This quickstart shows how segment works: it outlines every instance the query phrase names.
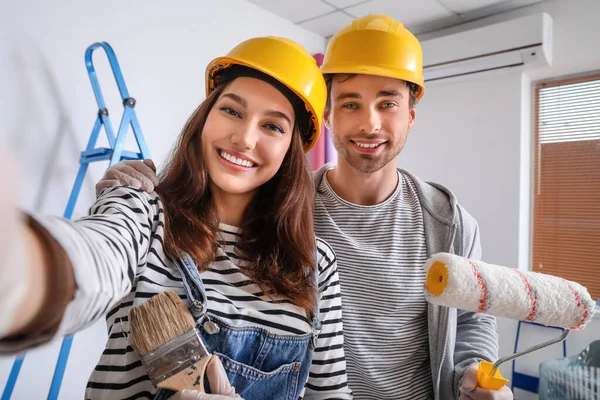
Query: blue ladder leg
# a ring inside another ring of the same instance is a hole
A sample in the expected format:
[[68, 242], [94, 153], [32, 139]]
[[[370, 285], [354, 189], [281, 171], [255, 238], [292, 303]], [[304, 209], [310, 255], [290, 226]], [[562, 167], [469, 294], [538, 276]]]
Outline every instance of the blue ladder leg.
[[9, 400], [11, 397], [19, 374], [24, 360], [25, 354], [17, 356], [14, 362], [1, 398], [1, 400]]
[[73, 336], [68, 336], [63, 339], [60, 350], [53, 377], [49, 391], [48, 399], [57, 399], [59, 394], [67, 363], [73, 339]]

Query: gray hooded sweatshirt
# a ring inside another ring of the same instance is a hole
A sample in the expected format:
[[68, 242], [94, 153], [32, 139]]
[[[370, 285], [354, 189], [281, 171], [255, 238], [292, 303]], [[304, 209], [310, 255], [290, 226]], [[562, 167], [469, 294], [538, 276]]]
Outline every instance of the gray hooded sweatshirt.
[[[493, 362], [497, 359], [498, 341], [495, 318], [491, 316], [428, 304], [428, 326], [430, 361], [435, 400], [459, 399], [459, 384], [465, 369], [472, 363], [484, 360]], [[476, 260], [481, 258], [481, 249], [478, 224], [474, 218], [458, 203], [456, 198], [450, 190], [439, 184], [425, 182], [405, 170], [398, 170], [413, 181], [417, 189], [423, 216], [428, 257], [441, 252], [450, 253]], [[334, 166], [330, 164], [324, 166], [314, 173], [315, 184], [318, 189], [325, 172]]]

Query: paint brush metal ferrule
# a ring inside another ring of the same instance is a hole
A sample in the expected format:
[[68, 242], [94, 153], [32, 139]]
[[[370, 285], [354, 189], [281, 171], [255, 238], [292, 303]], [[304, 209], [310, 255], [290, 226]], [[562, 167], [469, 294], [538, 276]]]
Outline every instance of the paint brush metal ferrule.
[[194, 328], [166, 343], [160, 346], [153, 351], [142, 356], [141, 360], [152, 382], [155, 386], [159, 383], [187, 368], [192, 366], [199, 360], [209, 355], [208, 351], [196, 329]]

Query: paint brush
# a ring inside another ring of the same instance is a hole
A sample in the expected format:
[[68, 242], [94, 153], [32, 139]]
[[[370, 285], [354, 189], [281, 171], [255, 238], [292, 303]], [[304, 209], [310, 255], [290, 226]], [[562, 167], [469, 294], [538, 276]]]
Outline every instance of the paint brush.
[[140, 305], [132, 307], [129, 313], [129, 323], [130, 329], [129, 340], [131, 345], [140, 357], [152, 382], [156, 388], [177, 391], [185, 389], [192, 389], [204, 392], [204, 377], [207, 364], [211, 357], [196, 329], [196, 324], [192, 316], [183, 302], [176, 294], [171, 291], [167, 291], [156, 295]]

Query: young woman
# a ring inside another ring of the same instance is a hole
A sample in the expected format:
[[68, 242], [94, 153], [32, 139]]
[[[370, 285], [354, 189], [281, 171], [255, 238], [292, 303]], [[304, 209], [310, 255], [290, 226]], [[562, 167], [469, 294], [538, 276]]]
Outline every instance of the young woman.
[[245, 399], [352, 398], [346, 382], [339, 287], [335, 257], [329, 246], [314, 237], [312, 222], [313, 184], [304, 154], [318, 138], [326, 95], [325, 83], [313, 58], [300, 45], [283, 38], [268, 37], [246, 40], [225, 56], [213, 60], [206, 69], [207, 97], [188, 120], [161, 177], [157, 192], [149, 194], [128, 186], [105, 188], [86, 217], [74, 222], [42, 216], [29, 217], [21, 226], [24, 234], [5, 238], [0, 273], [11, 282], [12, 292], [0, 292], [0, 310], [4, 311], [0, 332], [0, 349], [3, 353], [20, 351], [48, 341], [51, 337], [75, 333], [105, 314], [109, 331], [107, 345], [87, 385], [86, 399], [112, 398], [154, 398], [158, 395], [136, 353], [128, 344], [128, 314], [130, 308], [165, 290], [175, 291], [187, 305], [209, 350], [219, 358], [235, 391]]

